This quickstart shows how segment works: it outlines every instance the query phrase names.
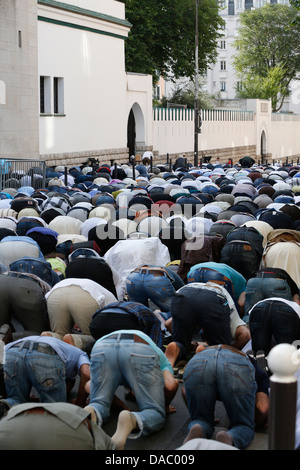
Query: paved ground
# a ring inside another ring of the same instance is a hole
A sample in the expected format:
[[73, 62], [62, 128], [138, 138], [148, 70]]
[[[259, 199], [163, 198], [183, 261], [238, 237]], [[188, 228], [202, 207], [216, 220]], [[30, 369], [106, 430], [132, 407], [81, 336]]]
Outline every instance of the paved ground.
[[[172, 403], [175, 407], [177, 411], [167, 417], [166, 426], [160, 431], [154, 434], [144, 438], [140, 438], [136, 440], [127, 440], [125, 450], [132, 451], [169, 450], [168, 451], [175, 450], [181, 446], [187, 434], [187, 428], [189, 421], [189, 414], [181, 394], [181, 384], [175, 398]], [[247, 450], [268, 450], [268, 438], [267, 429], [262, 432], [257, 432], [253, 441]], [[215, 418], [220, 421], [216, 427], [215, 434], [222, 429], [227, 429], [228, 423], [228, 419], [223, 404], [218, 401], [216, 408]], [[103, 426], [108, 435], [113, 435], [116, 426], [118, 411], [114, 409], [110, 421]], [[124, 395], [125, 391], [123, 387], [119, 387], [117, 394], [126, 404], [130, 409], [137, 409], [136, 404], [125, 400]]]

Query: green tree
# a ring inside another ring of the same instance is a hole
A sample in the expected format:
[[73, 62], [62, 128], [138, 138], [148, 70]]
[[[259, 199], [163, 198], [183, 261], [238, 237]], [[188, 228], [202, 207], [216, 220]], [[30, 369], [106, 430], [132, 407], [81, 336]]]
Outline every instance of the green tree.
[[[297, 9], [300, 10], [300, 0], [290, 0], [290, 4]], [[300, 17], [298, 12], [297, 15], [294, 20], [295, 24], [298, 24], [299, 27], [300, 23]]]
[[300, 68], [300, 32], [294, 21], [297, 10], [292, 6], [277, 4], [267, 4], [263, 7], [253, 10], [248, 10], [241, 14], [240, 19], [241, 23], [235, 43], [236, 51], [234, 58], [234, 64], [237, 74], [243, 85], [243, 91], [237, 95], [249, 98], [257, 98], [272, 99], [272, 108], [274, 112], [281, 110], [284, 99], [290, 94], [290, 82], [296, 79]]
[[[121, 0], [125, 4], [126, 18], [132, 25], [125, 47], [126, 71], [131, 72], [147, 73], [153, 75], [154, 81], [160, 76], [170, 79], [182, 77], [188, 77], [193, 79], [195, 72], [195, 0]], [[217, 56], [217, 42], [221, 34], [221, 28], [223, 21], [219, 14], [219, 6], [218, 1], [206, 0], [198, 0], [199, 24], [199, 73], [205, 71], [209, 65], [215, 61]]]
[[[167, 97], [163, 97], [160, 103], [157, 103], [158, 106], [163, 107], [167, 107], [169, 102], [175, 105], [183, 105], [189, 108], [194, 108], [195, 104], [195, 89], [192, 83], [189, 83], [185, 85], [176, 85], [173, 92], [171, 96]], [[211, 97], [204, 91], [200, 90], [198, 97], [198, 105], [199, 109], [208, 109], [212, 108], [212, 104]]]
[[283, 68], [279, 66], [275, 66], [267, 72], [267, 76], [263, 77], [258, 75], [248, 76], [244, 79], [242, 89], [238, 91], [238, 96], [241, 98], [251, 98], [255, 97], [257, 99], [271, 99], [272, 109], [274, 112], [280, 109], [284, 98], [289, 95], [289, 89], [286, 87], [284, 79], [285, 72]]

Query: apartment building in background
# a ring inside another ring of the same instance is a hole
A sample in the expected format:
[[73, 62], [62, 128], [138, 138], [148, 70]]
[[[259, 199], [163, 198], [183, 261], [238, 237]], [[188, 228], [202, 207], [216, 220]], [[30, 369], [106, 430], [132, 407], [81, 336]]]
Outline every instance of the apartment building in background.
[[[206, 81], [206, 89], [207, 93], [214, 96], [220, 100], [235, 100], [237, 97], [237, 93], [241, 85], [237, 77], [233, 64], [233, 55], [237, 52], [233, 44], [238, 32], [240, 25], [240, 14], [246, 10], [254, 9], [262, 7], [267, 3], [289, 4], [289, 0], [223, 0], [221, 3], [220, 14], [225, 22], [223, 35], [218, 42], [218, 57], [216, 61], [207, 72]], [[287, 99], [282, 109], [282, 112], [289, 112], [300, 113], [300, 85], [296, 82], [291, 84], [292, 92], [290, 98]], [[233, 101], [231, 106], [234, 106]]]

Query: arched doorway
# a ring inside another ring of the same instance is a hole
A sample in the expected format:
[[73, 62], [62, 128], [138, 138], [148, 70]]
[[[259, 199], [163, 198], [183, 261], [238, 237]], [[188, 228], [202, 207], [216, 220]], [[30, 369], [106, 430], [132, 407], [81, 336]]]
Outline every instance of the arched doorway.
[[139, 104], [138, 103], [134, 103], [131, 109], [128, 117], [127, 130], [127, 146], [129, 150], [129, 157], [136, 154], [140, 149], [144, 148], [146, 144], [145, 141], [145, 122], [143, 112]]
[[131, 109], [128, 120], [127, 131], [127, 146], [129, 150], [129, 158], [133, 155], [135, 155], [136, 147], [136, 127], [134, 113], [132, 109]]
[[266, 135], [264, 129], [261, 134], [261, 146], [260, 150], [261, 158], [261, 164], [265, 164], [266, 160]]

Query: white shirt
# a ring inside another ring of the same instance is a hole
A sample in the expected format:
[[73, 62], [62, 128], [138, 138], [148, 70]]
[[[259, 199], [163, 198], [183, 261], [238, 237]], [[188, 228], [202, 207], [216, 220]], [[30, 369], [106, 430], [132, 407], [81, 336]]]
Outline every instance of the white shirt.
[[283, 298], [278, 297], [273, 297], [265, 299], [264, 299], [258, 302], [250, 309], [249, 314], [250, 315], [253, 309], [259, 304], [268, 300], [274, 301], [278, 301], [286, 304], [290, 306], [300, 318], [300, 305], [297, 303], [293, 301], [288, 300]]
[[61, 281], [54, 285], [50, 292], [46, 293], [46, 300], [53, 290], [64, 287], [73, 286], [71, 285], [77, 286], [88, 292], [96, 301], [99, 305], [100, 308], [110, 303], [117, 302], [116, 297], [112, 293], [102, 286], [94, 281], [89, 279], [83, 278], [68, 278]]

